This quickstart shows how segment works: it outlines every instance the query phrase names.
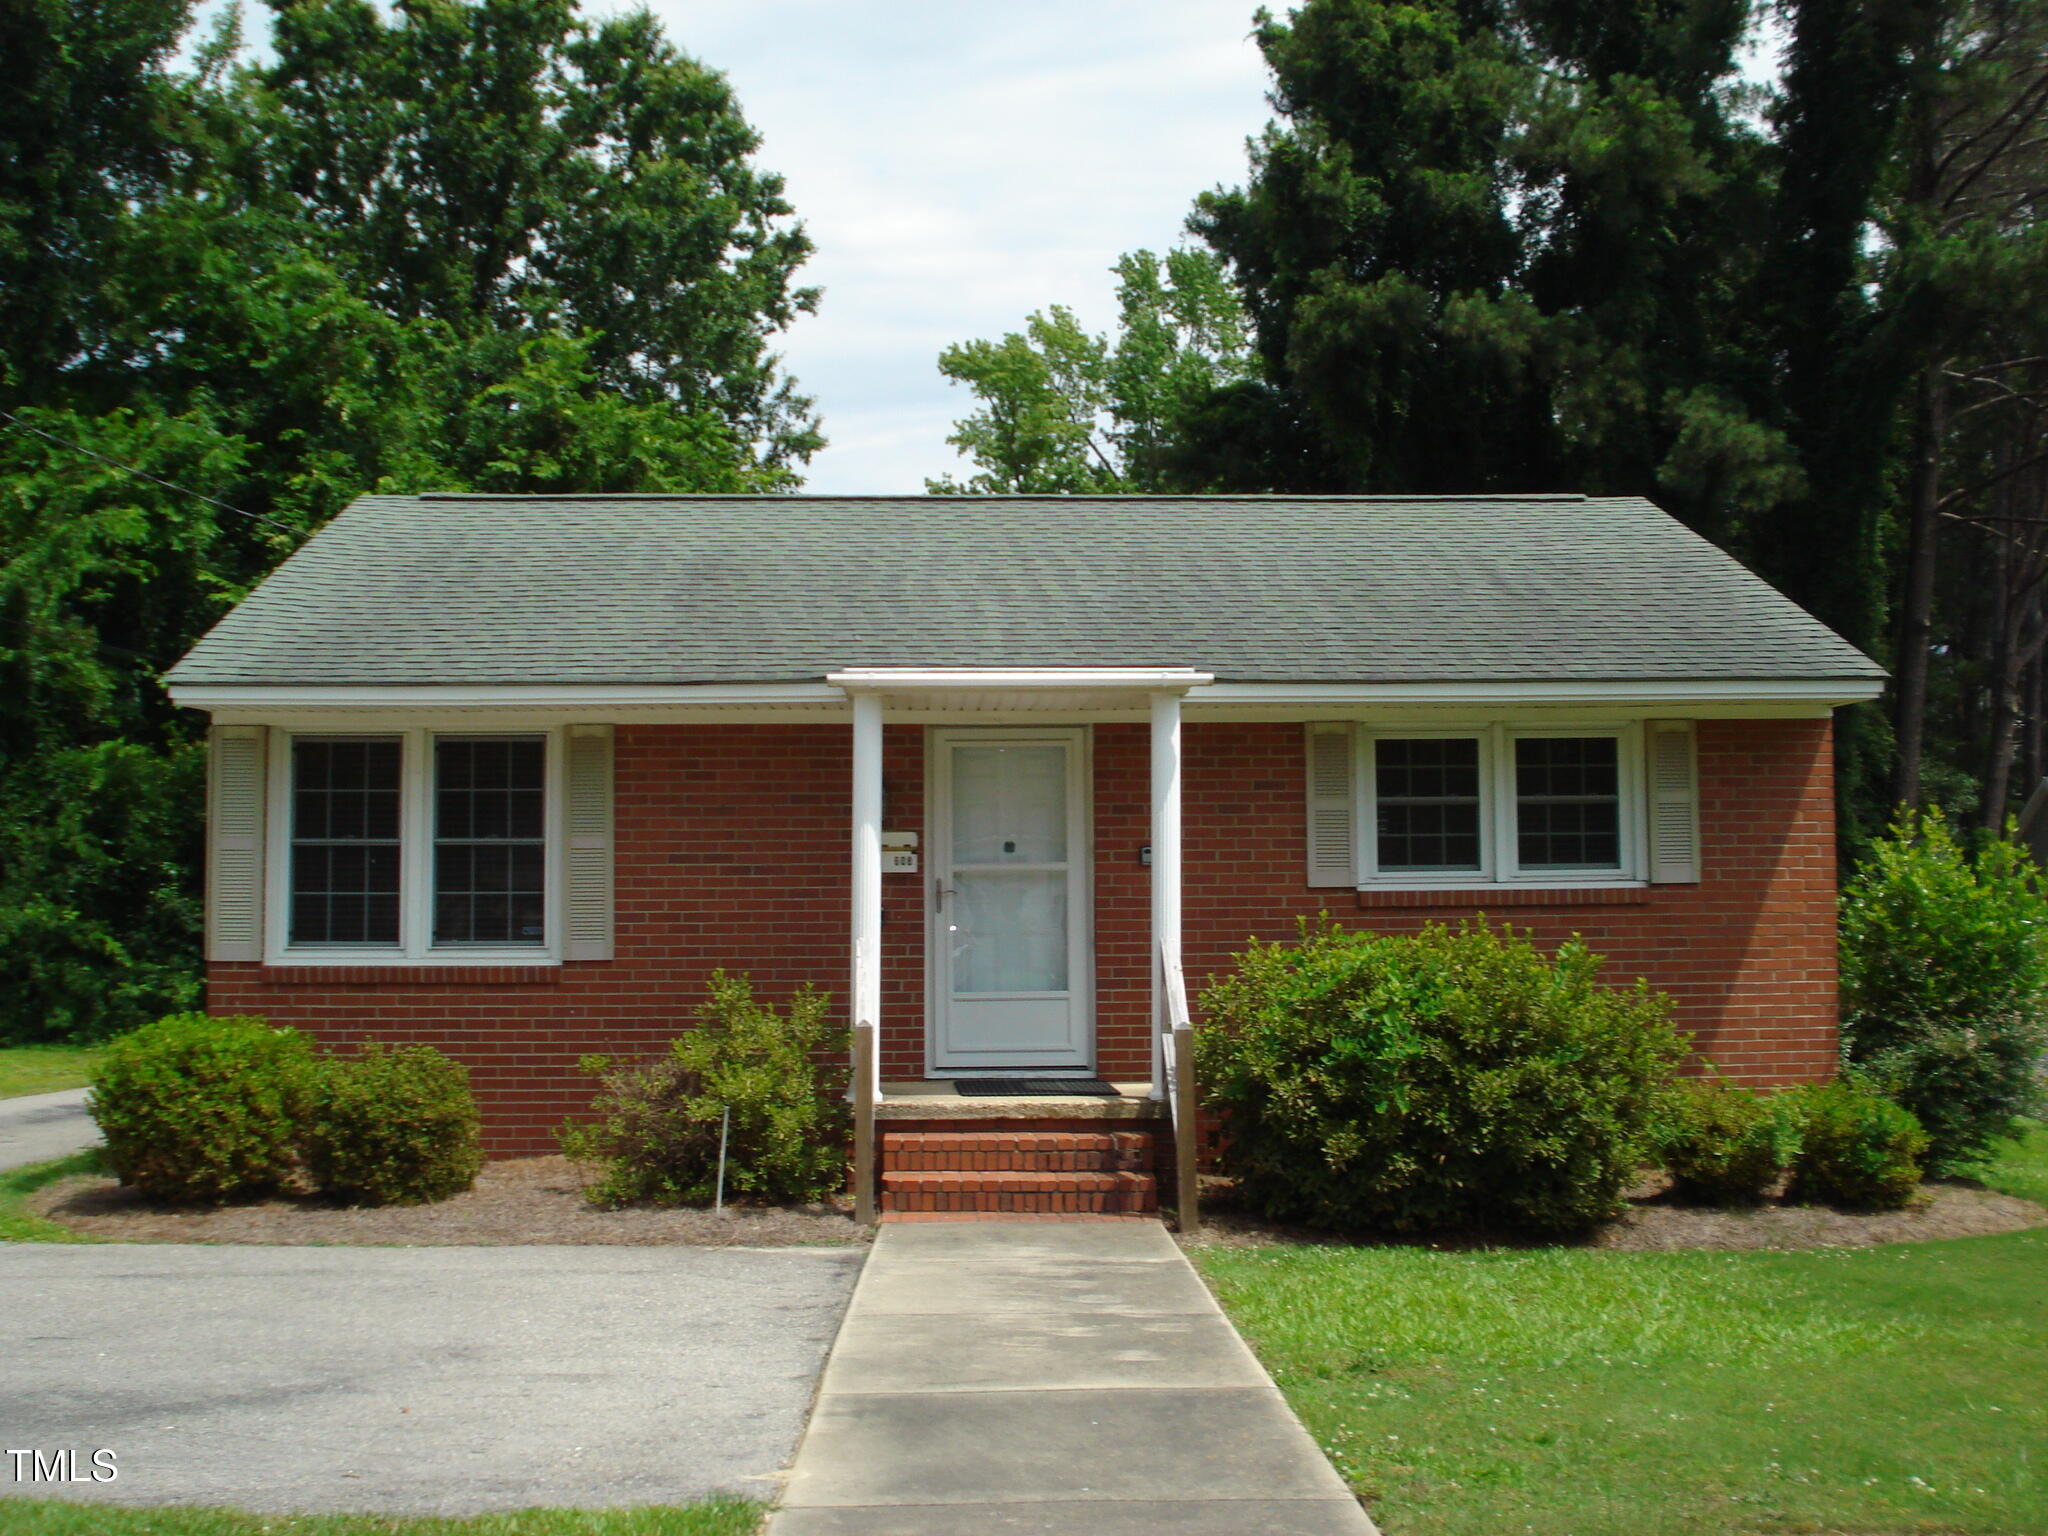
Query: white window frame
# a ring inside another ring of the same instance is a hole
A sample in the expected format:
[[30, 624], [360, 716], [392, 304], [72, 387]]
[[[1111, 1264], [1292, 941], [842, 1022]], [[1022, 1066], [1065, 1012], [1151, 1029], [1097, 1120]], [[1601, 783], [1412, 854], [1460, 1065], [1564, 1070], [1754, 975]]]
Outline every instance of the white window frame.
[[[379, 728], [369, 725], [274, 730], [268, 781], [268, 825], [274, 832], [266, 841], [266, 962], [297, 966], [527, 966], [560, 964], [565, 940], [565, 837], [562, 829], [565, 737], [562, 727], [479, 722], [476, 726]], [[436, 945], [432, 939], [434, 841], [432, 777], [436, 738], [541, 738], [544, 743], [544, 942], [540, 945]], [[291, 945], [289, 938], [294, 743], [299, 739], [340, 740], [353, 738], [400, 741], [400, 942], [394, 945], [354, 944]]]
[[[1355, 855], [1359, 889], [1461, 889], [1494, 885], [1528, 888], [1633, 888], [1647, 885], [1647, 797], [1644, 775], [1641, 721], [1538, 722], [1493, 720], [1455, 725], [1360, 725], [1355, 750], [1354, 795]], [[1454, 871], [1380, 870], [1377, 858], [1376, 742], [1383, 739], [1453, 739], [1476, 739], [1479, 747], [1480, 807], [1480, 868]], [[1513, 744], [1522, 738], [1608, 737], [1617, 741], [1619, 859], [1618, 868], [1579, 870], [1519, 867]]]

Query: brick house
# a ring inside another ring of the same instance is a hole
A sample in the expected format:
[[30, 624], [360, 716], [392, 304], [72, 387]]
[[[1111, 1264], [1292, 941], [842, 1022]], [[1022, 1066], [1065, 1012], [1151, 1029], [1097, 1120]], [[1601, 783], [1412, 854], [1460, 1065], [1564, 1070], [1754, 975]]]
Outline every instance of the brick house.
[[[1439, 498], [365, 497], [307, 541], [169, 674], [173, 698], [212, 717], [207, 935], [209, 1007], [293, 1023], [338, 1046], [366, 1038], [432, 1043], [469, 1063], [496, 1156], [552, 1151], [551, 1128], [589, 1104], [579, 1056], [655, 1052], [686, 1023], [714, 966], [748, 973], [771, 998], [811, 981], [847, 1000], [866, 1057], [857, 1079], [885, 1135], [885, 1203], [905, 1208], [1145, 1205], [1151, 1138], [1168, 1139], [1180, 1003], [1252, 935], [1286, 936], [1304, 914], [1387, 931], [1486, 913], [1554, 941], [1572, 933], [1673, 997], [1698, 1050], [1734, 1078], [1770, 1084], [1825, 1075], [1836, 1058], [1831, 711], [1879, 692], [1879, 667], [1647, 501], [1556, 496]], [[996, 1132], [1079, 1138], [1042, 1144], [973, 1139]]]

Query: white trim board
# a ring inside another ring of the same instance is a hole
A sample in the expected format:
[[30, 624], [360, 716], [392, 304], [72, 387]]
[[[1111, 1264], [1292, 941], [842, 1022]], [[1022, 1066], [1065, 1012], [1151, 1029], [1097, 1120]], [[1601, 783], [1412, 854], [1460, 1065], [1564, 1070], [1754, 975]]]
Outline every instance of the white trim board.
[[[801, 711], [827, 718], [844, 718], [851, 689], [889, 693], [1051, 690], [1152, 692], [1183, 691], [1191, 715], [1227, 710], [1303, 709], [1312, 713], [1357, 707], [1584, 706], [1659, 709], [1682, 704], [1695, 714], [1703, 705], [1737, 711], [1793, 705], [1817, 711], [1878, 697], [1885, 685], [1882, 679], [1595, 681], [1575, 680], [1385, 683], [1220, 683], [1190, 669], [1015, 669], [937, 670], [850, 669], [829, 675], [847, 686], [830, 681], [733, 684], [228, 685], [171, 684], [173, 702], [219, 715], [269, 719], [286, 710], [535, 710], [577, 712], [585, 720], [631, 711]], [[1145, 701], [1135, 696], [1126, 707], [1142, 719]]]

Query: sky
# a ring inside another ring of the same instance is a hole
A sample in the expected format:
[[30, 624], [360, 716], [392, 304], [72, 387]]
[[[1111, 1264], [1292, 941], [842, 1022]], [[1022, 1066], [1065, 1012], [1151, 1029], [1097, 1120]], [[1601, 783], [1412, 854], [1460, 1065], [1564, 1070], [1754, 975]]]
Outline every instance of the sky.
[[972, 397], [937, 373], [937, 355], [948, 344], [1019, 329], [1030, 311], [1063, 302], [1099, 331], [1114, 319], [1112, 263], [1125, 251], [1173, 245], [1197, 192], [1244, 180], [1247, 140], [1269, 119], [1264, 68], [1249, 35], [1255, 0], [677, 0], [651, 0], [675, 45], [729, 75], [744, 112], [764, 139], [757, 163], [786, 177], [788, 197], [818, 250], [799, 278], [825, 290], [818, 314], [800, 319], [778, 342], [788, 370], [816, 401], [830, 443], [807, 467], [805, 491], [919, 493], [928, 477], [967, 467], [944, 440]]

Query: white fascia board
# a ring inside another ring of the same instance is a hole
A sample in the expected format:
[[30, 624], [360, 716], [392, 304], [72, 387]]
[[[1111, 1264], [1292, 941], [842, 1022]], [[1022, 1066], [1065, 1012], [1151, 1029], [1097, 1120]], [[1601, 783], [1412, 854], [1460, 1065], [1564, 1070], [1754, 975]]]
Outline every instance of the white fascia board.
[[1221, 683], [1193, 668], [959, 669], [850, 668], [814, 682], [708, 684], [273, 685], [261, 684], [172, 684], [169, 696], [181, 707], [208, 711], [486, 709], [534, 710], [843, 707], [854, 690], [906, 693], [984, 690], [1184, 691], [1192, 709], [1279, 708], [1314, 710], [1364, 706], [1604, 705], [1653, 708], [1680, 705], [1833, 707], [1877, 697], [1884, 685], [1880, 679], [1362, 683]]
[[1877, 698], [1885, 686], [1882, 679], [1802, 679], [1798, 680], [1536, 681], [1392, 683], [1215, 683], [1193, 689], [1187, 701], [1191, 707], [1278, 706], [1335, 707], [1354, 705], [1580, 705], [1655, 706], [1690, 704], [1758, 705], [1799, 704], [1827, 707]]
[[1018, 690], [1092, 690], [1123, 689], [1153, 692], [1182, 691], [1214, 683], [1213, 675], [1189, 668], [873, 668], [847, 668], [826, 675], [826, 681], [848, 691], [904, 692], [985, 689]]
[[626, 684], [449, 685], [171, 685], [171, 700], [182, 707], [214, 711], [270, 707], [296, 709], [378, 709], [447, 708], [577, 709], [586, 707], [653, 708], [681, 706], [806, 705], [846, 703], [844, 690], [824, 683], [792, 683], [652, 685]]

